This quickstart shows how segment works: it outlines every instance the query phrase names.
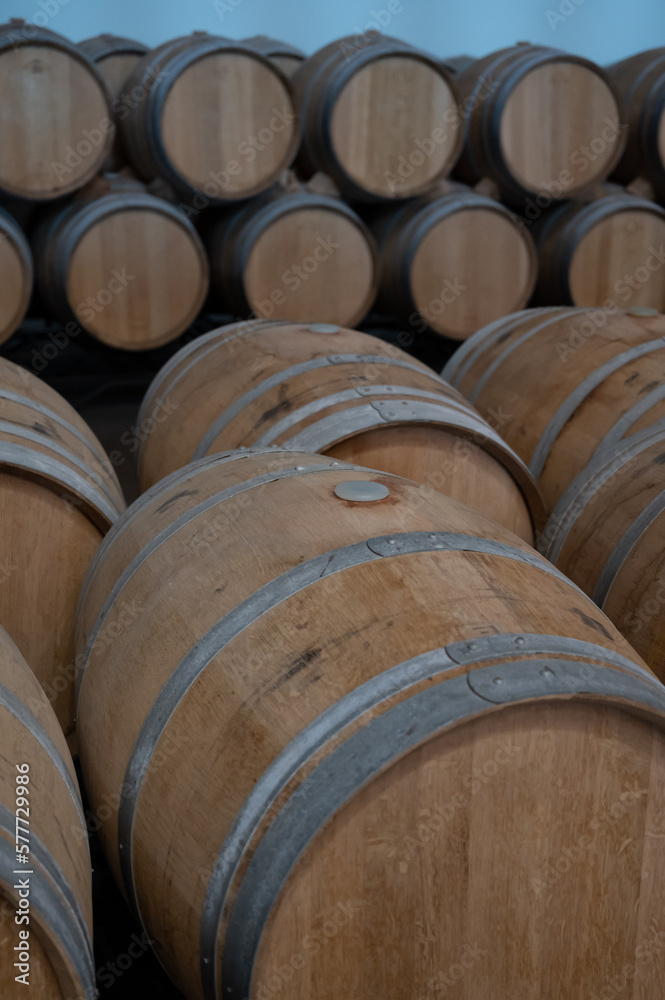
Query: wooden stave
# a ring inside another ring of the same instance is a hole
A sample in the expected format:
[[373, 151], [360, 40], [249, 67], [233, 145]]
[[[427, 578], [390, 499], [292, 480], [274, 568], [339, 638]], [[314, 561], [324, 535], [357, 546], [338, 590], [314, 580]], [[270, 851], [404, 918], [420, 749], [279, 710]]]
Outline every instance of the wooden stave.
[[[199, 991], [195, 991], [194, 985], [190, 987], [191, 991], [191, 995], [203, 995], [198, 992]], [[215, 996], [214, 991], [210, 991], [210, 986], [208, 992], [206, 992], [206, 996]], [[204, 975], [206, 974], [205, 969], [205, 962], [202, 966], [202, 971]], [[168, 491], [164, 490], [164, 494], [168, 496]], [[303, 474], [307, 476], [307, 474], [303, 469]], [[391, 481], [393, 477], [389, 477]], [[182, 980], [180, 984], [182, 988]], [[242, 995], [239, 992], [238, 996]], [[627, 669], [631, 669], [629, 666]], [[541, 662], [541, 667], [542, 665], [542, 660]], [[245, 995], [249, 995], [247, 994], [242, 994]], [[386, 481], [388, 481], [387, 478]], [[235, 994], [236, 993], [232, 994], [235, 995]], [[175, 485], [174, 488], [175, 490]], [[208, 972], [209, 974], [209, 969]]]

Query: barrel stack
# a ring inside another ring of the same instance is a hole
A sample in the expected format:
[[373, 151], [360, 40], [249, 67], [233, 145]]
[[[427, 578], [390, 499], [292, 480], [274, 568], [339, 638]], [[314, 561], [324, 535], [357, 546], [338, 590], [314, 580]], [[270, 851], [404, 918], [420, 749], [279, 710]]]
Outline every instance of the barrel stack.
[[[480, 998], [661, 998], [665, 992], [663, 825], [665, 794], [665, 48], [604, 67], [552, 47], [522, 43], [483, 56], [434, 54], [367, 28], [310, 53], [261, 33], [240, 41], [199, 31], [150, 46], [107, 33], [75, 43], [36, 24], [16, 20], [0, 27], [0, 703], [0, 995], [26, 996], [23, 965], [36, 1000], [91, 1000], [114, 979], [107, 997], [167, 996], [166, 974], [187, 1000], [348, 1000]], [[140, 933], [141, 960], [124, 943]], [[13, 919], [30, 908], [29, 934]]]

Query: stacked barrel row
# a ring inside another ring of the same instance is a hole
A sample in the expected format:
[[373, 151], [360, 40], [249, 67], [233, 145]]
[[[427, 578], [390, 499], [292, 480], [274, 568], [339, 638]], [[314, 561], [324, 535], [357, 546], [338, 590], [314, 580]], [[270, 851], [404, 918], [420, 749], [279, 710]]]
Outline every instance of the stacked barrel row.
[[[535, 299], [543, 304], [663, 306], [662, 244], [665, 210], [633, 191], [661, 190], [647, 164], [655, 155], [653, 144], [634, 150], [639, 104], [653, 131], [657, 100], [634, 94], [620, 72], [544, 47], [520, 45], [481, 59], [440, 60], [377, 32], [336, 41], [307, 59], [293, 46], [260, 36], [238, 42], [198, 32], [151, 49], [131, 40], [105, 35], [75, 45], [47, 30], [13, 21], [0, 32], [0, 67], [11, 81], [0, 183], [8, 207], [31, 231], [40, 304], [64, 323], [75, 323], [109, 345], [138, 351], [174, 340], [191, 325], [211, 290], [211, 305], [232, 315], [356, 325], [375, 304], [381, 313], [405, 323], [411, 335], [427, 329], [457, 341]], [[31, 286], [30, 253], [4, 217], [9, 236], [3, 248], [16, 274], [0, 310], [0, 337], [9, 337], [25, 311]], [[133, 180], [94, 182], [95, 174], [108, 170], [128, 172]], [[602, 184], [613, 171], [631, 190]], [[41, 104], [33, 99], [36, 84], [44, 90]]]
[[[505, 415], [500, 406], [486, 423], [455, 389], [420, 362], [373, 337], [331, 324], [253, 321], [219, 328], [189, 343], [162, 368], [146, 394], [139, 420], [151, 428], [139, 456], [142, 495], [116, 522], [95, 556], [81, 593], [77, 626], [78, 724], [83, 772], [93, 807], [118, 800], [119, 812], [103, 816], [100, 835], [112, 871], [177, 986], [188, 998], [291, 996], [295, 998], [383, 995], [429, 996], [440, 972], [463, 967], [468, 995], [510, 997], [532, 990], [596, 991], [627, 964], [648, 923], [658, 918], [664, 890], [650, 818], [660, 806], [665, 689], [604, 614], [530, 544], [544, 529], [545, 507], [533, 477], [498, 432]], [[665, 975], [659, 953], [637, 973], [645, 994]], [[585, 839], [582, 866], [561, 876], [561, 852]], [[553, 921], [570, 933], [549, 933]]]

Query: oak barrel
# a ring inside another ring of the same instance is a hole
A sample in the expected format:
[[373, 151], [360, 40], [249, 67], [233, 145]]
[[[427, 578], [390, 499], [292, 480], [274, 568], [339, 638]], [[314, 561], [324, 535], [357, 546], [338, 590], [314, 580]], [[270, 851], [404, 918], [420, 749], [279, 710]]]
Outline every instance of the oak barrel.
[[622, 96], [628, 128], [626, 149], [615, 171], [615, 178], [625, 185], [638, 177], [643, 177], [651, 182], [662, 199], [665, 194], [665, 47], [642, 52], [610, 66], [606, 69]]
[[125, 83], [138, 62], [148, 51], [148, 47], [141, 42], [110, 34], [102, 34], [79, 42], [79, 47], [97, 66], [105, 81], [113, 100], [119, 98], [123, 92]]
[[628, 193], [603, 195], [590, 201], [574, 201], [555, 208], [537, 229], [537, 243], [540, 263], [537, 294], [541, 305], [611, 306], [623, 303], [665, 310], [665, 209], [651, 201]]
[[541, 540], [540, 546], [545, 555], [585, 591], [603, 609], [662, 681], [665, 677], [665, 417], [656, 423], [617, 441], [615, 437], [599, 446], [586, 467], [569, 486], [556, 505]]
[[427, 483], [488, 514], [530, 542], [535, 528], [542, 527], [544, 510], [537, 487], [520, 460], [505, 444], [493, 424], [480, 419], [471, 406], [426, 366], [400, 350], [373, 337], [329, 324], [254, 323], [225, 326], [196, 340], [177, 353], [157, 375], [145, 396], [138, 419], [146, 434], [138, 456], [142, 489], [191, 460], [233, 447], [275, 445], [318, 452]]
[[299, 128], [289, 80], [273, 62], [245, 44], [195, 31], [191, 36], [177, 38], [147, 53], [134, 69], [125, 87], [129, 94], [119, 112], [124, 143], [135, 169], [146, 181], [161, 175], [178, 190], [193, 196], [194, 210], [201, 211], [211, 203], [245, 199], [270, 187], [293, 160], [299, 143]]
[[352, 326], [364, 317], [376, 298], [377, 264], [374, 242], [367, 228], [356, 213], [340, 199], [301, 191], [277, 192], [252, 201], [242, 208], [230, 211], [211, 228], [208, 245], [213, 285], [230, 313], [238, 317], [253, 314], [265, 318], [328, 322]]
[[82, 187], [100, 170], [110, 151], [115, 131], [108, 95], [104, 82], [94, 64], [74, 43], [51, 31], [18, 19], [0, 26], [0, 89], [4, 111], [0, 119], [0, 190], [9, 195], [32, 200], [47, 200], [60, 197]]
[[103, 196], [78, 197], [43, 221], [34, 238], [36, 278], [41, 295], [54, 314], [65, 321], [73, 319], [103, 343], [127, 350], [142, 350], [156, 347], [177, 338], [195, 319], [203, 305], [208, 289], [208, 263], [203, 245], [190, 220], [166, 200], [123, 186], [122, 179]]
[[532, 238], [508, 209], [497, 202], [458, 185], [449, 185], [446, 191], [432, 193], [399, 206], [382, 209], [370, 225], [378, 240], [381, 260], [379, 307], [384, 313], [405, 319], [416, 328], [427, 327], [454, 340], [463, 340], [488, 323], [525, 306], [532, 295], [537, 275], [537, 257]]
[[572, 481], [590, 461], [597, 448], [648, 427], [665, 417], [665, 317], [650, 309], [634, 308], [629, 310], [531, 309], [509, 316], [477, 332], [453, 356], [443, 370], [443, 377], [463, 393], [482, 415], [502, 414], [501, 435], [526, 463], [539, 484], [550, 512]]
[[324, 47], [305, 61], [293, 78], [303, 130], [303, 146], [299, 164], [303, 173], [311, 175], [317, 170], [330, 175], [339, 189], [352, 200], [371, 201], [410, 197], [425, 191], [450, 171], [461, 149], [463, 124], [457, 108], [457, 94], [449, 73], [424, 53], [399, 40], [366, 31], [360, 44], [352, 37], [340, 39]]
[[577, 191], [608, 176], [620, 157], [626, 141], [625, 129], [620, 128], [620, 103], [618, 93], [607, 74], [592, 61], [553, 48], [523, 44], [500, 50], [472, 62], [454, 76], [460, 94], [462, 114], [468, 125], [465, 146], [456, 170], [459, 178], [472, 185], [487, 176], [498, 184], [504, 199], [521, 207], [528, 206], [535, 196], [553, 199], [572, 197]]
[[0, 523], [0, 623], [6, 628], [44, 688], [65, 733], [73, 739], [74, 719], [73, 684], [74, 680], [73, 641], [75, 611], [81, 583], [101, 539], [125, 505], [118, 481], [109, 459], [89, 427], [58, 393], [24, 369], [4, 359], [0, 360]]
[[33, 267], [31, 250], [20, 226], [9, 212], [0, 206], [0, 273], [2, 277], [2, 284], [0, 288], [0, 344], [6, 341], [21, 323], [29, 305], [33, 281]]
[[301, 66], [306, 57], [304, 52], [291, 44], [262, 35], [257, 35], [243, 39], [243, 43], [247, 45], [273, 61], [283, 73], [290, 77]]
[[60, 727], [43, 691], [7, 632], [0, 626], [0, 931], [0, 992], [4, 1000], [21, 1000], [26, 996], [40, 1000], [93, 1000], [97, 996], [91, 939], [92, 931], [91, 871], [86, 825], [73, 763]]
[[[508, 531], [433, 490], [397, 477], [337, 464], [318, 455], [245, 455], [202, 460], [157, 485], [121, 519], [84, 587], [78, 640], [84, 661], [79, 700], [82, 765], [92, 805], [120, 796], [120, 810], [99, 831], [113, 872], [144, 923], [161, 960], [187, 998], [303, 997], [364, 999], [369, 996], [428, 996], [464, 971], [466, 995], [510, 1000], [523, 995], [589, 995], [622, 970], [662, 915], [665, 890], [657, 819], [665, 806], [665, 690], [603, 614], [550, 564]], [[636, 968], [635, 985], [646, 996], [658, 995], [665, 976], [663, 949]], [[142, 611], [127, 625], [119, 610], [136, 603]]]

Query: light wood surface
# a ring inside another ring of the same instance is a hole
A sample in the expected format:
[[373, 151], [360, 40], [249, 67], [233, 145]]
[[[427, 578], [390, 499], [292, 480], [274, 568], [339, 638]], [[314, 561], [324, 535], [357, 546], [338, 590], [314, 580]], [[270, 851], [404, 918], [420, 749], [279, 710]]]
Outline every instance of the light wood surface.
[[48, 30], [30, 25], [30, 40], [26, 40], [23, 25], [18, 24], [0, 25], [0, 98], [3, 110], [0, 122], [0, 188], [8, 194], [28, 199], [47, 200], [67, 194], [82, 186], [99, 171], [110, 150], [115, 132], [104, 84], [94, 66], [80, 50], [66, 39]]
[[280, 194], [253, 202], [236, 213], [230, 211], [212, 230], [209, 243], [212, 277], [222, 301], [234, 315], [253, 315], [274, 319], [334, 323], [351, 326], [363, 318], [372, 304], [376, 294], [377, 262], [372, 237], [359, 217], [340, 200], [299, 191], [289, 194]]
[[537, 237], [540, 259], [538, 298], [543, 305], [605, 306], [609, 302], [615, 305], [646, 306], [662, 311], [665, 306], [665, 251], [661, 249], [665, 236], [665, 210], [653, 202], [627, 193], [607, 194], [601, 190], [599, 199], [574, 202], [557, 210], [547, 218]]
[[470, 108], [465, 149], [456, 170], [461, 179], [471, 184], [489, 176], [499, 185], [503, 198], [525, 211], [530, 196], [568, 198], [589, 185], [606, 177], [619, 160], [626, 142], [626, 130], [620, 130], [619, 97], [608, 76], [600, 67], [588, 60], [552, 48], [521, 43], [514, 47], [498, 51], [462, 67], [454, 76], [465, 107]]
[[665, 417], [665, 393], [658, 391], [665, 378], [665, 316], [633, 315], [623, 309], [613, 315], [605, 312], [565, 308], [526, 310], [479, 331], [450, 360], [442, 374], [468, 398], [483, 416], [501, 412], [504, 417], [499, 432], [536, 475], [548, 507], [551, 511], [566, 488], [587, 465], [598, 447], [606, 440], [619, 440]]
[[593, 597], [661, 679], [665, 678], [665, 421], [661, 419], [658, 425], [636, 433], [618, 444], [599, 451], [590, 464], [574, 481], [559, 502], [544, 533], [542, 550], [575, 582]]
[[127, 350], [149, 349], [173, 340], [193, 322], [203, 305], [208, 290], [208, 265], [203, 245], [194, 227], [184, 215], [163, 200], [144, 193], [112, 188], [108, 194], [79, 200], [45, 221], [35, 239], [35, 255], [37, 278], [43, 296], [54, 313], [64, 320], [73, 318], [94, 336], [105, 343]]
[[82, 580], [103, 535], [125, 505], [114, 470], [94, 434], [64, 399], [33, 375], [4, 359], [0, 366], [0, 519], [5, 527], [0, 536], [0, 623], [10, 634], [46, 692], [65, 734], [72, 734], [74, 726], [74, 686], [73, 637], [75, 611]]
[[572, 190], [606, 176], [616, 160], [616, 148], [621, 139], [605, 142], [600, 135], [608, 122], [618, 118], [617, 101], [605, 78], [596, 69], [570, 60], [560, 59], [535, 68], [511, 90], [501, 114], [500, 137], [501, 149], [510, 173], [527, 189], [537, 191], [558, 180], [562, 172], [582, 173], [574, 159], [582, 160], [581, 149], [599, 138], [604, 148], [598, 153], [592, 148], [594, 158], [584, 173], [582, 181], [570, 186]]
[[222, 328], [176, 355], [149, 389], [140, 414], [141, 421], [171, 413], [155, 423], [139, 454], [140, 479], [144, 489], [190, 460], [234, 447], [274, 445], [302, 448], [353, 457], [362, 466], [378, 461], [380, 469], [414, 478], [466, 502], [477, 503], [481, 510], [532, 542], [534, 525], [542, 525], [542, 502], [530, 476], [504, 446], [499, 435], [425, 365], [373, 337], [334, 326], [320, 330], [314, 325], [253, 323]]
[[525, 306], [533, 291], [537, 274], [537, 257], [531, 236], [525, 228], [520, 229], [512, 213], [498, 203], [463, 188], [438, 196], [433, 194], [394, 209], [382, 211], [375, 225], [381, 251], [381, 282], [379, 304], [383, 311], [417, 323], [421, 319], [436, 332], [456, 340], [463, 340], [488, 323]]
[[[94, 962], [90, 940], [92, 933], [91, 872], [87, 838], [74, 767], [62, 732], [42, 690], [6, 631], [0, 627], [0, 850], [3, 859], [0, 868], [0, 988], [3, 999], [14, 1000], [27, 996], [48, 1000], [66, 1000], [71, 997], [93, 1000], [95, 996]], [[29, 865], [16, 862], [15, 820], [17, 788], [28, 787], [28, 809], [22, 804], [20, 833], [27, 839]], [[29, 971], [27, 984], [16, 982], [18, 955], [16, 949], [26, 940], [19, 937], [19, 931], [28, 929]], [[29, 882], [29, 923], [15, 923], [14, 916], [19, 906], [18, 879]], [[69, 952], [61, 912], [67, 913], [67, 924], [75, 930]], [[50, 895], [62, 912], [44, 902], [43, 885], [50, 884]], [[16, 784], [17, 775], [27, 773], [28, 784]]]
[[0, 207], [0, 344], [7, 340], [20, 324], [24, 317], [28, 307], [32, 290], [33, 273], [32, 256], [29, 246], [19, 225], [8, 212]]
[[356, 200], [398, 199], [421, 193], [452, 169], [462, 142], [461, 118], [457, 112], [457, 97], [448, 72], [423, 53], [396, 39], [370, 33], [361, 46], [352, 38], [340, 39], [313, 54], [292, 78], [303, 118], [303, 146], [301, 161], [307, 174], [318, 170], [330, 174], [340, 190]]
[[127, 89], [144, 86], [147, 97], [128, 111], [122, 125], [124, 143], [135, 168], [147, 181], [160, 174], [183, 193], [203, 195], [193, 206], [198, 213], [211, 203], [243, 199], [269, 188], [292, 162], [300, 138], [289, 81], [270, 60], [244, 44], [196, 32], [190, 36], [173, 40], [148, 53], [138, 64], [127, 83]]
[[[432, 490], [389, 475], [331, 467], [299, 454], [289, 471], [271, 456], [243, 456], [186, 471], [139, 502], [96, 563], [81, 604], [80, 649], [107, 593], [103, 615], [89, 640], [79, 704], [82, 763], [93, 806], [131, 780], [120, 814], [103, 822], [101, 837], [111, 865], [127, 896], [134, 896], [159, 956], [187, 997], [203, 997], [202, 975], [212, 996], [263, 996], [285, 968], [292, 996], [375, 995], [428, 995], [434, 977], [445, 974], [470, 949], [481, 949], [464, 973], [467, 996], [540, 997], [555, 987], [567, 994], [597, 990], [628, 961], [662, 911], [663, 884], [657, 866], [665, 748], [658, 711], [639, 707], [641, 696], [662, 705], [663, 690], [599, 610], [511, 533]], [[387, 670], [462, 639], [470, 661], [423, 669], [356, 713], [314, 737], [312, 727], [387, 681]], [[304, 572], [316, 558], [312, 584], [280, 591], [230, 625], [241, 603], [284, 574]], [[246, 832], [236, 826], [226, 902], [218, 895], [213, 872], [231, 825], [248, 815], [250, 793], [258, 810]], [[387, 499], [363, 504], [338, 499], [333, 489], [348, 478], [388, 488]], [[381, 537], [387, 555], [342, 568], [336, 549]], [[287, 824], [293, 814], [295, 839], [306, 833], [302, 852], [272, 895], [271, 881], [293, 845]], [[659, 951], [639, 974], [647, 994], [665, 984], [665, 961]], [[270, 918], [257, 924], [257, 955], [250, 984], [245, 955], [266, 890], [270, 892]], [[462, 700], [456, 722], [413, 732], [434, 713], [454, 704], [453, 689]], [[179, 667], [196, 644], [207, 654], [186, 683]], [[420, 551], [387, 556], [406, 532], [418, 532]], [[488, 638], [508, 644], [510, 664], [482, 651]], [[471, 549], [493, 541], [512, 546], [513, 558]], [[569, 638], [562, 662], [547, 653], [554, 636]], [[584, 836], [589, 841], [569, 866], [554, 867]], [[373, 772], [371, 760], [387, 732], [387, 760]], [[451, 549], [436, 548], [437, 531], [458, 536]], [[168, 686], [176, 698], [154, 726]], [[128, 623], [119, 614], [135, 601], [142, 611]], [[514, 696], [492, 693], [518, 678]], [[214, 641], [209, 631], [223, 620], [228, 631]], [[271, 844], [277, 850], [267, 870], [260, 865]], [[278, 785], [264, 798], [270, 767]], [[359, 745], [352, 766], [338, 761]], [[340, 783], [352, 779], [337, 808]], [[613, 668], [604, 657], [627, 656]], [[227, 499], [206, 503], [224, 489]]]

